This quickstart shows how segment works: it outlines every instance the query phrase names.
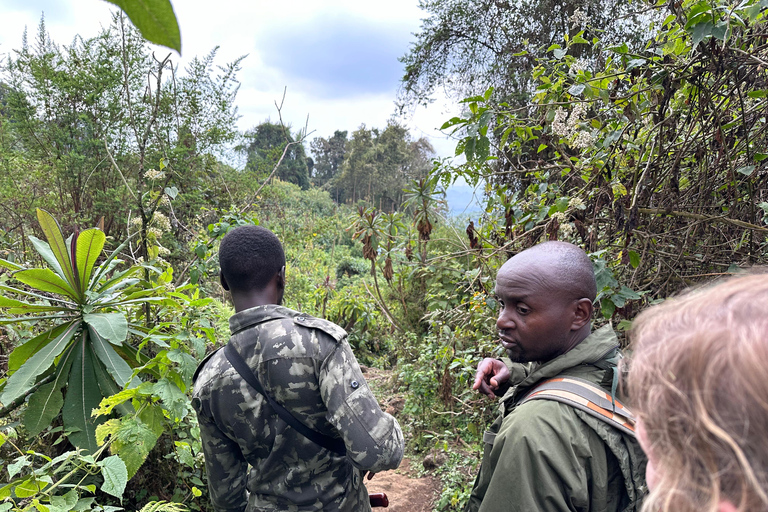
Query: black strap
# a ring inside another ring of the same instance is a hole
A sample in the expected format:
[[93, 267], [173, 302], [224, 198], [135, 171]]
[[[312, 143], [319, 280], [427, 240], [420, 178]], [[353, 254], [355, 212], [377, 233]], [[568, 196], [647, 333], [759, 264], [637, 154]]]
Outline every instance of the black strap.
[[316, 431], [306, 426], [297, 419], [284, 407], [276, 402], [264, 389], [254, 373], [230, 342], [224, 348], [224, 353], [230, 363], [233, 367], [244, 380], [260, 394], [265, 397], [271, 407], [282, 420], [301, 434], [318, 445], [341, 456], [346, 456], [346, 448], [342, 439], [331, 437]]

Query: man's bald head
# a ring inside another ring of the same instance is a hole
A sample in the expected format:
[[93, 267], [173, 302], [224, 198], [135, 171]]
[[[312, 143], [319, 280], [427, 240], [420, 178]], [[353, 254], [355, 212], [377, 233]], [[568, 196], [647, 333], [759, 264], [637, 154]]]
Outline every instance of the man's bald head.
[[524, 271], [531, 273], [531, 277], [553, 292], [556, 297], [567, 301], [587, 298], [594, 303], [597, 294], [596, 283], [592, 262], [584, 250], [577, 246], [569, 243], [557, 241], [550, 241], [532, 247], [519, 253], [505, 263], [500, 270], [500, 274], [514, 268], [517, 273]]

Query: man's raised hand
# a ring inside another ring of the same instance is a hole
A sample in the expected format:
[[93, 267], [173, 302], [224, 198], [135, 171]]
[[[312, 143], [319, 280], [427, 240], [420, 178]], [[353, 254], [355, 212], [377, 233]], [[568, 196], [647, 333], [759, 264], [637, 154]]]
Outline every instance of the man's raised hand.
[[509, 370], [506, 365], [501, 360], [490, 358], [485, 358], [479, 363], [474, 382], [473, 389], [492, 398], [496, 398], [495, 391], [499, 389], [502, 385], [508, 381], [510, 376]]

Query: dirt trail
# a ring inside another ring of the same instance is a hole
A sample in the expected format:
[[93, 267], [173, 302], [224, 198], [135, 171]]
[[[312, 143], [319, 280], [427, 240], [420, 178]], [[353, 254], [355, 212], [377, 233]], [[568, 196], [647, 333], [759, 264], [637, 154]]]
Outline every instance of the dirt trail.
[[391, 512], [432, 512], [437, 493], [440, 489], [439, 481], [429, 476], [419, 478], [415, 477], [411, 461], [405, 457], [400, 467], [396, 470], [376, 474], [372, 480], [365, 482], [369, 493], [383, 492], [387, 494], [389, 501], [389, 508], [376, 508], [373, 510], [387, 510]]
[[[389, 501], [389, 508], [374, 508], [373, 511], [406, 512], [432, 512], [439, 492], [441, 488], [439, 480], [431, 476], [417, 477], [418, 470], [421, 465], [421, 461], [405, 457], [398, 469], [377, 474], [369, 481], [365, 481], [369, 493], [385, 492]], [[382, 401], [381, 397], [387, 395], [386, 384], [392, 376], [390, 372], [373, 368], [364, 368], [365, 377], [370, 387], [379, 398], [381, 407], [389, 413], [397, 417], [402, 408], [403, 398], [390, 395], [388, 399]]]

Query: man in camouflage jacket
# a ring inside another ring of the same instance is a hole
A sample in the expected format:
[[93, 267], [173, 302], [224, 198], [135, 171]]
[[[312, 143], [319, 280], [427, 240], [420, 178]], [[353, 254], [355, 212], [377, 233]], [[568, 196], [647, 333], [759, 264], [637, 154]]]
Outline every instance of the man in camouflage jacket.
[[231, 338], [230, 342], [256, 375], [267, 393], [306, 426], [325, 435], [342, 439], [348, 452], [344, 457], [316, 444], [279, 419], [264, 397], [247, 384], [230, 364], [222, 351], [215, 352], [202, 362], [195, 377], [193, 404], [198, 416], [211, 498], [216, 511], [363, 511], [371, 510], [362, 477], [366, 471], [373, 473], [398, 467], [404, 448], [402, 433], [396, 420], [381, 410], [367, 385], [348, 343], [346, 332], [333, 323], [296, 312], [281, 306], [284, 284], [284, 258], [281, 245], [273, 233], [261, 227], [246, 226], [234, 229], [223, 239], [220, 251], [221, 276], [224, 288], [231, 291], [236, 313], [230, 319]]

